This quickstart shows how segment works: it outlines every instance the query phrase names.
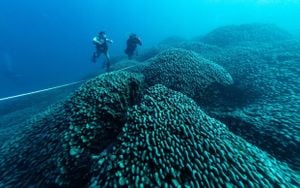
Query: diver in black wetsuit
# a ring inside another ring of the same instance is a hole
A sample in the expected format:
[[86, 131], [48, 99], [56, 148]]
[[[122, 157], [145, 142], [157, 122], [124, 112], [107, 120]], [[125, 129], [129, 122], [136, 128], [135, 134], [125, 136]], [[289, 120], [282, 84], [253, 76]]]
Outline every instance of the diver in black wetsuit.
[[131, 34], [128, 39], [127, 42], [127, 46], [125, 50], [125, 52], [128, 56], [128, 59], [132, 59], [133, 56], [135, 51], [136, 51], [137, 45], [141, 45], [140, 46], [142, 45], [141, 39], [135, 34]]
[[96, 63], [98, 57], [102, 54], [104, 54], [106, 58], [106, 69], [109, 69], [110, 65], [110, 58], [108, 50], [108, 43], [113, 43], [113, 41], [111, 39], [107, 38], [106, 33], [104, 31], [100, 31], [102, 32], [99, 32], [98, 36], [94, 37], [93, 40], [94, 45], [95, 43], [96, 50], [93, 54], [92, 58], [92, 62]]

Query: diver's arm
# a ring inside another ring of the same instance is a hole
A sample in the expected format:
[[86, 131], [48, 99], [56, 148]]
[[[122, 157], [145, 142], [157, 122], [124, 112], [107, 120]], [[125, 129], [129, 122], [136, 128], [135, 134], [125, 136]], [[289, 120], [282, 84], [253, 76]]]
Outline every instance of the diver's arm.
[[107, 38], [106, 41], [107, 42], [112, 44], [113, 42], [113, 40]]
[[97, 39], [99, 38], [95, 37], [93, 38], [93, 42], [101, 45], [102, 43]]

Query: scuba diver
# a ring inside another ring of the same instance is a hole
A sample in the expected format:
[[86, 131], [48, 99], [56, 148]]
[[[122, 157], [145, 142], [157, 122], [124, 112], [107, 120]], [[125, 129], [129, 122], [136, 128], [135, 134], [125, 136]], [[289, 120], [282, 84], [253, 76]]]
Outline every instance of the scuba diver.
[[128, 56], [128, 59], [132, 59], [133, 56], [135, 51], [136, 51], [137, 45], [141, 45], [140, 46], [142, 45], [141, 39], [135, 34], [131, 34], [128, 39], [127, 42], [127, 46], [125, 50], [125, 52]]
[[103, 31], [102, 31], [98, 33], [98, 36], [95, 36], [93, 39], [93, 43], [95, 44], [96, 50], [93, 54], [92, 58], [92, 62], [96, 63], [98, 57], [102, 54], [104, 54], [106, 59], [106, 69], [108, 70], [110, 66], [110, 58], [108, 50], [108, 43], [112, 44], [114, 42], [111, 39], [107, 38], [106, 33]]

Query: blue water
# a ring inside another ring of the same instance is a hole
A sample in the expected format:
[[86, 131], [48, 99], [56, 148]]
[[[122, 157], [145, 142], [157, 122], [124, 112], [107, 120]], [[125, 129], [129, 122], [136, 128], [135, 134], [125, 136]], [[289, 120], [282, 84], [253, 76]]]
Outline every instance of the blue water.
[[[0, 0], [0, 187], [119, 187], [131, 185], [137, 187], [177, 187], [181, 186], [200, 187], [300, 187], [300, 45], [300, 0], [109, 0]], [[112, 63], [108, 74], [103, 74], [105, 58], [100, 56], [96, 64], [90, 61], [95, 48], [92, 40], [100, 31], [106, 31], [108, 37], [114, 41], [109, 47]], [[139, 55], [128, 61], [124, 53], [127, 38], [133, 32], [141, 37], [143, 45], [138, 47]]]
[[0, 82], [1, 88], [0, 93], [1, 97], [17, 94], [77, 80], [90, 73], [101, 68], [101, 61], [96, 65], [90, 63], [90, 57], [93, 51], [93, 46], [91, 42], [92, 37], [101, 30], [105, 30], [115, 42], [111, 47], [111, 56], [122, 55], [128, 33], [135, 32], [142, 37], [145, 48], [154, 44], [165, 37], [176, 35], [189, 38], [201, 35], [216, 27], [229, 24], [258, 22], [275, 23], [292, 32], [300, 32], [300, 5], [297, 1], [275, 0], [253, 0], [245, 1], [235, 0], [231, 1], [213, 0], [200, 1], [196, 0], [153, 0], [149, 1], [131, 0], [122, 1], [118, 0], [91, 0], [84, 2], [80, 0], [45, 0], [41, 1], [31, 0], [24, 1], [18, 0], [0, 0]]

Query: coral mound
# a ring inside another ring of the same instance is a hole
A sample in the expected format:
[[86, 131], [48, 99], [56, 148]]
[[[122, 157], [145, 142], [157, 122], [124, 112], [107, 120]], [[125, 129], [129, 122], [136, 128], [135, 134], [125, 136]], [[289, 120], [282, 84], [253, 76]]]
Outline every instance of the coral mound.
[[165, 51], [159, 54], [153, 58], [149, 60], [150, 64], [143, 71], [145, 78], [146, 83], [151, 86], [157, 84], [163, 84], [169, 88], [184, 93], [198, 102], [204, 99], [209, 100], [218, 91], [217, 86], [227, 86], [233, 83], [233, 81], [229, 73], [223, 68], [217, 64], [202, 57], [195, 53], [191, 51], [180, 49], [173, 48]]
[[235, 25], [220, 27], [216, 29], [204, 36], [201, 40], [202, 41], [209, 44], [220, 46], [225, 46], [239, 43], [252, 41], [253, 42], [269, 42], [283, 40], [288, 39], [290, 38], [290, 34], [282, 29], [274, 25], [270, 24], [244, 24], [242, 25]]
[[183, 185], [194, 187], [224, 187], [228, 186], [247, 187], [271, 187], [282, 186], [289, 187], [296, 186], [296, 178], [288, 174], [289, 169], [284, 166], [282, 166], [263, 152], [230, 132], [225, 125], [214, 119], [209, 117], [197, 106], [195, 102], [186, 96], [178, 92], [173, 91], [161, 85], [156, 85], [148, 89], [142, 100], [141, 104], [135, 106], [127, 113], [128, 119], [119, 136], [115, 146], [109, 156], [104, 156], [98, 161], [97, 166], [96, 175], [91, 182], [91, 187], [111, 187], [115, 186], [148, 187], [166, 187], [170, 186], [177, 187]]
[[142, 81], [143, 77], [137, 74], [121, 72], [102, 75], [90, 80], [84, 84], [66, 101], [62, 104], [45, 112], [39, 117], [32, 119], [27, 125], [23, 132], [12, 139], [0, 148], [0, 165], [1, 183], [6, 187], [56, 187], [60, 186], [67, 187], [83, 187], [89, 180], [90, 168], [93, 154], [101, 151], [112, 143], [121, 129], [125, 122], [124, 114], [126, 114], [127, 109], [133, 105], [141, 90], [140, 85]]
[[69, 115], [67, 115], [69, 122], [69, 131], [66, 133], [65, 137], [70, 146], [70, 153], [79, 157], [83, 150], [89, 150], [89, 152], [98, 152], [108, 145], [111, 141], [120, 131], [122, 126], [125, 122], [123, 116], [129, 107], [133, 105], [138, 96], [141, 89], [140, 87], [142, 80], [142, 76], [137, 74], [122, 72], [107, 74], [95, 78], [85, 83], [65, 104], [65, 109]]

